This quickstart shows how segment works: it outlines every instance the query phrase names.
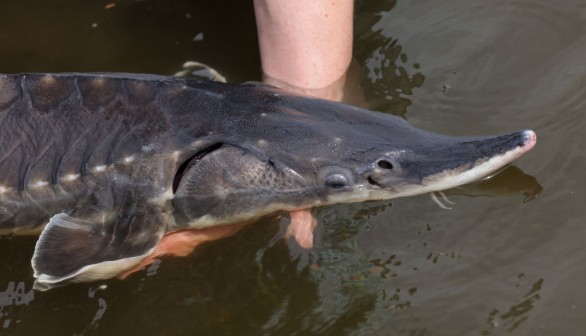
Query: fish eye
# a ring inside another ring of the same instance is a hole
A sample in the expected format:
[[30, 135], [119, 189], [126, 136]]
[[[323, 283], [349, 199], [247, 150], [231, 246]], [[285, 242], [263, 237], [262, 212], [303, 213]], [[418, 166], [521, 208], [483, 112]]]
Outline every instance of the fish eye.
[[337, 190], [343, 189], [349, 185], [349, 182], [347, 177], [343, 175], [338, 173], [334, 173], [327, 176], [325, 180], [325, 185], [330, 188]]

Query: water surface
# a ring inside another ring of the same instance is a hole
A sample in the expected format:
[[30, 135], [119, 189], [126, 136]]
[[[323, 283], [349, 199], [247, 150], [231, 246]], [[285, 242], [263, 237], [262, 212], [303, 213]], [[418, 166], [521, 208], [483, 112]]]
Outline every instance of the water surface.
[[[447, 192], [453, 210], [442, 210], [427, 196], [381, 202], [328, 207], [315, 210], [320, 222], [315, 249], [306, 252], [279, 238], [287, 221], [275, 219], [259, 222], [235, 236], [209, 245], [185, 259], [167, 259], [126, 280], [67, 286], [46, 292], [32, 292], [31, 258], [35, 237], [0, 237], [0, 335], [121, 335], [246, 334], [288, 335], [292, 334], [469, 335], [581, 335], [585, 329], [586, 284], [586, 218], [584, 173], [586, 166], [586, 114], [586, 5], [579, 1], [512, 1], [448, 0], [444, 1], [358, 1], [356, 17], [355, 55], [365, 106], [404, 117], [417, 127], [448, 134], [489, 134], [529, 128], [538, 132], [538, 147], [490, 181]], [[261, 79], [253, 14], [250, 1], [151, 1], [85, 2], [61, 0], [48, 2], [4, 1], [0, 11], [0, 72], [117, 71], [174, 74], [187, 59], [211, 64], [233, 82]]]

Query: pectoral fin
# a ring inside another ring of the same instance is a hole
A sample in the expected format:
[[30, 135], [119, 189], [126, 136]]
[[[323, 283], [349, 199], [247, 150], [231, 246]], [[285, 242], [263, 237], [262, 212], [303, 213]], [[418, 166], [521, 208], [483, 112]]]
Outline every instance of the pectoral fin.
[[84, 282], [111, 278], [133, 267], [154, 250], [165, 231], [165, 222], [160, 214], [150, 212], [137, 214], [133, 211], [130, 213], [108, 216], [112, 218], [98, 220], [94, 218], [89, 220], [78, 218], [62, 213], [51, 218], [38, 240], [32, 260], [34, 275], [41, 287], [52, 287], [63, 282]]

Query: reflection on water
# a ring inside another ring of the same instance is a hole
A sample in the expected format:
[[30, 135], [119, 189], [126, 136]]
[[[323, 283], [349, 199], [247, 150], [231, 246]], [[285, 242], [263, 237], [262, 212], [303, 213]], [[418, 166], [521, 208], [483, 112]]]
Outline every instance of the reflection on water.
[[450, 189], [445, 192], [446, 195], [457, 195], [493, 197], [502, 197], [518, 195], [523, 195], [523, 202], [527, 202], [535, 199], [543, 191], [543, 187], [539, 183], [536, 178], [523, 172], [522, 170], [514, 166], [509, 166], [495, 174], [482, 180], [463, 186]]
[[[262, 221], [231, 238], [206, 246], [187, 259], [168, 259], [126, 280], [68, 286], [42, 293], [33, 292], [30, 259], [36, 239], [0, 236], [0, 334], [28, 335], [101, 334], [179, 335], [184, 334], [331, 334], [498, 335], [502, 333], [580, 335], [586, 327], [583, 317], [586, 252], [583, 247], [586, 235], [585, 178], [586, 81], [586, 7], [579, 1], [497, 1], [459, 0], [415, 2], [365, 1], [357, 2], [355, 51], [368, 106], [402, 116], [418, 127], [447, 134], [490, 134], [531, 127], [539, 134], [537, 147], [511, 167], [489, 180], [447, 192], [453, 210], [440, 209], [427, 195], [393, 201], [330, 207], [316, 210], [320, 223], [315, 249], [306, 252], [279, 238], [286, 219]], [[232, 7], [212, 1], [123, 1], [108, 9], [101, 3], [61, 0], [31, 7], [20, 1], [7, 1], [0, 13], [0, 72], [39, 71], [131, 71], [168, 74], [176, 72], [186, 60], [197, 60], [215, 67], [231, 81], [259, 80], [260, 76], [252, 8], [248, 1], [230, 1]]]
[[372, 27], [380, 20], [382, 13], [389, 12], [395, 5], [395, 1], [362, 1], [357, 3], [355, 30], [355, 44], [354, 53], [356, 58], [360, 59], [365, 69], [363, 84], [369, 107], [374, 110], [389, 112], [399, 116], [404, 116], [411, 103], [409, 96], [413, 95], [413, 90], [423, 85], [425, 78], [419, 70], [419, 64], [408, 65], [408, 56], [403, 51], [396, 38], [383, 36], [379, 31]]
[[13, 313], [13, 310], [18, 309], [18, 306], [25, 305], [29, 305], [34, 299], [34, 290], [30, 287], [27, 291], [25, 282], [17, 282], [9, 281], [6, 290], [0, 292], [0, 327], [4, 329], [8, 329], [12, 323], [19, 323], [22, 321], [15, 319], [14, 315], [18, 316], [18, 313]]
[[[483, 330], [481, 334], [484, 335], [490, 335], [492, 331], [497, 331], [493, 329], [500, 328], [504, 329], [508, 332], [512, 332], [523, 322], [529, 318], [529, 313], [534, 306], [536, 301], [540, 299], [540, 291], [543, 285], [544, 279], [538, 279], [532, 286], [528, 293], [523, 296], [519, 301], [510, 307], [505, 312], [501, 312], [496, 308], [491, 311], [487, 320], [487, 329]], [[523, 279], [523, 274], [519, 274], [519, 279]]]

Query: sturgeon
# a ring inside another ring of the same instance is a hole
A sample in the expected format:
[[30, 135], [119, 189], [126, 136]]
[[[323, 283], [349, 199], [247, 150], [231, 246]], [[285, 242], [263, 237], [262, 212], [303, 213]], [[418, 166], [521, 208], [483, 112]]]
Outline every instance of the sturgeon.
[[229, 84], [163, 76], [128, 74], [30, 74], [0, 75], [0, 231], [4, 234], [40, 234], [31, 262], [37, 283], [45, 286], [112, 278], [135, 267], [157, 248], [166, 234], [187, 229], [191, 232], [251, 221], [277, 211], [292, 211], [331, 204], [389, 199], [439, 191], [468, 183], [494, 172], [531, 149], [536, 143], [536, 134], [529, 130], [494, 136], [454, 137], [436, 134], [412, 127], [400, 118], [334, 102], [295, 95], [262, 83]]

